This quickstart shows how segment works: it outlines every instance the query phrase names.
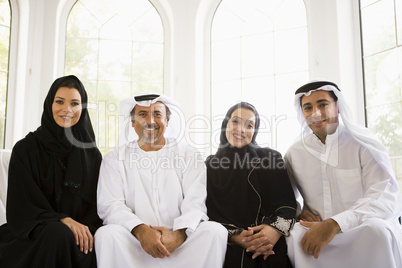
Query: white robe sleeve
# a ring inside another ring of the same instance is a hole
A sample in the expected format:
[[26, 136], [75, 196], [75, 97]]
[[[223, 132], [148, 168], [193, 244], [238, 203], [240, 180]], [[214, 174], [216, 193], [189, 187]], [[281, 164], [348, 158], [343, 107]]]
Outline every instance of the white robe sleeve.
[[198, 226], [201, 221], [207, 221], [206, 208], [205, 202], [206, 198], [206, 168], [203, 160], [201, 154], [190, 149], [186, 154], [187, 165], [182, 172], [183, 180], [182, 179], [183, 200], [181, 206], [181, 215], [174, 219], [173, 230], [183, 229], [186, 228], [187, 235], [190, 235]]
[[141, 219], [135, 215], [131, 208], [126, 205], [124, 190], [124, 182], [125, 176], [123, 171], [122, 162], [118, 160], [118, 157], [114, 151], [112, 151], [106, 155], [101, 164], [97, 193], [97, 204], [98, 214], [103, 221], [104, 224], [117, 224], [125, 227], [130, 233], [132, 229], [144, 222]]
[[393, 178], [389, 176], [387, 172], [381, 168], [372, 156], [369, 151], [365, 150], [360, 154], [361, 158], [361, 173], [364, 192], [364, 196], [356, 201], [352, 207], [332, 217], [339, 225], [342, 231], [345, 232], [359, 225], [367, 219], [372, 218], [390, 219], [394, 217], [396, 201], [398, 194], [392, 187], [391, 181]]

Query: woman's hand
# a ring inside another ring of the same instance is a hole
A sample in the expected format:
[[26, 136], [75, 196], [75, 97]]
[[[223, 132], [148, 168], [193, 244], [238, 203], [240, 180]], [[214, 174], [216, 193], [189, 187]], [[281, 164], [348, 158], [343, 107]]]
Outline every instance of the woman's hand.
[[242, 247], [246, 249], [247, 252], [252, 252], [254, 253], [252, 257], [254, 259], [261, 255], [264, 255], [264, 260], [268, 258], [268, 256], [275, 254], [272, 250], [276, 243], [280, 239], [281, 234], [271, 227], [267, 225], [263, 224], [255, 227], [248, 227], [250, 228], [237, 235], [230, 236], [229, 242], [233, 243]]
[[253, 227], [248, 227], [249, 231], [252, 231], [252, 235], [248, 235], [242, 240], [248, 244], [248, 246], [246, 249], [247, 252], [254, 252], [252, 259], [262, 255], [264, 256], [264, 260], [268, 258], [268, 256], [275, 254], [273, 248], [279, 239], [283, 235], [277, 231], [277, 230], [270, 226], [265, 224], [263, 224]]
[[238, 234], [230, 236], [229, 241], [231, 243], [233, 243], [244, 248], [247, 248], [248, 246], [248, 244], [242, 240], [246, 237], [253, 234], [253, 231], [251, 230], [244, 230], [239, 234]]
[[93, 237], [88, 227], [76, 221], [69, 217], [65, 217], [67, 218], [60, 219], [61, 222], [70, 228], [70, 229], [73, 233], [76, 241], [76, 243], [80, 248], [81, 252], [88, 253], [88, 249], [91, 253], [93, 249]]

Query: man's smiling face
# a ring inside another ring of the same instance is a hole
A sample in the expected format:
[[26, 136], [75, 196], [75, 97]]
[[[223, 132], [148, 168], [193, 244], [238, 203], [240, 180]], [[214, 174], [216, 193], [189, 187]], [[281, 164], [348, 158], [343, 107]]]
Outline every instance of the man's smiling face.
[[327, 135], [335, 132], [339, 124], [339, 110], [336, 102], [333, 98], [328, 91], [320, 90], [312, 92], [309, 96], [303, 96], [301, 102], [302, 109], [304, 117], [307, 123], [314, 133], [319, 139], [325, 143], [325, 139]]

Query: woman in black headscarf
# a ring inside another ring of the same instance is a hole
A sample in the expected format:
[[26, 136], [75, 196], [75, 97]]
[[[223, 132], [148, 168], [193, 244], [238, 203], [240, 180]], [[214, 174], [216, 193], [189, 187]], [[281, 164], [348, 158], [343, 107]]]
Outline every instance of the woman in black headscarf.
[[227, 228], [229, 237], [224, 267], [234, 268], [239, 267], [292, 267], [287, 256], [287, 249], [285, 239], [293, 225], [296, 211], [296, 201], [288, 177], [283, 160], [279, 152], [268, 148], [262, 148], [257, 145], [255, 140], [260, 124], [259, 114], [251, 103], [241, 102], [230, 108], [222, 124], [219, 149], [216, 154], [208, 157], [206, 161], [207, 169], [207, 198], [206, 203], [210, 220], [217, 221]]
[[96, 210], [96, 192], [99, 169], [102, 157], [95, 144], [95, 137], [87, 109], [87, 95], [83, 85], [77, 77], [71, 75], [56, 79], [52, 85], [44, 102], [44, 108], [40, 127], [15, 144], [12, 153], [9, 166], [8, 181], [7, 207], [6, 212], [8, 222], [0, 227], [0, 267], [96, 267], [96, 259], [93, 247], [93, 235], [101, 223]]

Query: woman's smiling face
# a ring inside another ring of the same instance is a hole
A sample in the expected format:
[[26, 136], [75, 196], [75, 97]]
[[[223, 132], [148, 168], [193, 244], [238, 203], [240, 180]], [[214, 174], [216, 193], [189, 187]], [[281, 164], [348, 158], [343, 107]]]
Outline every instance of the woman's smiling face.
[[254, 112], [248, 109], [244, 108], [239, 108], [232, 112], [230, 119], [227, 124], [226, 129], [226, 137], [229, 143], [234, 147], [241, 148], [249, 144], [252, 140], [255, 130], [255, 120], [256, 120]]
[[72, 126], [76, 124], [79, 120], [81, 115], [82, 107], [81, 100], [81, 96], [78, 90], [74, 88], [65, 87], [61, 87], [57, 90], [52, 106], [52, 111], [54, 120], [60, 127], [67, 128]]

